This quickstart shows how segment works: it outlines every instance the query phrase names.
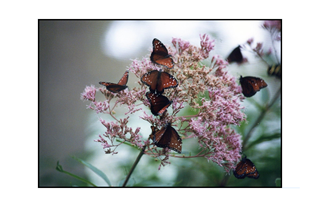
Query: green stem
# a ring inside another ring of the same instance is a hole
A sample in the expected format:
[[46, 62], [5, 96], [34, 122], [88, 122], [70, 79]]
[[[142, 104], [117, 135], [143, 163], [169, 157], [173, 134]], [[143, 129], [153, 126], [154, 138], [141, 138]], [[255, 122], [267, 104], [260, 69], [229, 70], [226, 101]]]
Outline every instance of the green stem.
[[125, 187], [128, 181], [136, 166], [140, 160], [145, 151], [146, 146], [143, 146], [143, 147], [137, 158], [134, 163], [131, 169], [130, 170], [130, 171], [127, 176], [126, 179], [123, 184], [122, 187]]
[[243, 143], [243, 147], [242, 151], [246, 151], [245, 150], [247, 146], [247, 142], [251, 136], [252, 133], [255, 128], [261, 121], [264, 117], [266, 113], [271, 107], [273, 105], [280, 95], [281, 91], [281, 86], [279, 89], [270, 103], [271, 104], [266, 105], [266, 107], [262, 111], [260, 115], [254, 123], [245, 137]]
[[230, 175], [226, 175], [222, 180], [220, 184], [221, 188], [222, 187], [226, 186], [227, 182], [230, 177]]
[[69, 172], [63, 170], [61, 164], [60, 166], [58, 161], [57, 165], [56, 170], [60, 172], [64, 173], [81, 181], [88, 184], [94, 186], [92, 187], [97, 187], [96, 185], [87, 180], [76, 175]]

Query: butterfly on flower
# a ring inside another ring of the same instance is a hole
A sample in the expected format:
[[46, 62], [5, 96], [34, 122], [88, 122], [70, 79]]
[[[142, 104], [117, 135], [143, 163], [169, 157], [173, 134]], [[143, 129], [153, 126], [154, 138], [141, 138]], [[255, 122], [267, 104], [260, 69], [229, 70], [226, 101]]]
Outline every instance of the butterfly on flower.
[[117, 93], [123, 90], [129, 86], [125, 85], [127, 84], [129, 75], [129, 71], [127, 70], [124, 74], [123, 76], [117, 84], [116, 83], [104, 82], [100, 82], [98, 83], [104, 86], [106, 86], [106, 89], [114, 93]]
[[233, 172], [234, 176], [239, 179], [244, 179], [245, 177], [257, 179], [259, 178], [259, 174], [255, 166], [252, 162], [252, 161], [246, 158], [246, 156], [242, 158], [242, 159], [237, 165], [234, 171]]
[[177, 87], [178, 86], [178, 82], [173, 76], [166, 72], [156, 70], [152, 70], [152, 71], [145, 73], [141, 78], [141, 82], [149, 86], [150, 91], [157, 94], [162, 94], [164, 91], [164, 89], [173, 88]]
[[164, 66], [169, 69], [173, 68], [174, 66], [174, 62], [171, 55], [168, 54], [168, 51], [164, 44], [159, 40], [155, 38], [154, 38], [152, 42], [153, 46], [153, 50], [150, 57], [151, 61], [156, 64]]
[[171, 105], [172, 101], [169, 101], [167, 97], [164, 96], [159, 94], [155, 94], [150, 92], [147, 92], [146, 95], [150, 103], [150, 107], [152, 114], [156, 116], [159, 115], [161, 116], [167, 109], [167, 108]]
[[179, 153], [181, 153], [182, 147], [182, 140], [178, 133], [177, 132], [171, 125], [171, 123], [167, 123], [166, 125], [159, 130], [155, 129], [157, 128], [152, 127], [152, 134], [149, 136], [153, 137], [153, 141], [156, 146], [159, 147], [164, 148], [168, 148], [175, 151]]

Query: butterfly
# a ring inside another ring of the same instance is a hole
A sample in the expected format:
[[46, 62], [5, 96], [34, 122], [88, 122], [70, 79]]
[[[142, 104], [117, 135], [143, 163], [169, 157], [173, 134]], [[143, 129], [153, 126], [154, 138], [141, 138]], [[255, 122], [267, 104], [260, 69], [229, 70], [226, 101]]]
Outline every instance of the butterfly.
[[179, 153], [181, 153], [182, 147], [182, 140], [177, 132], [171, 125], [171, 123], [169, 123], [167, 124], [159, 130], [153, 130], [152, 132], [153, 136], [153, 140], [154, 144], [158, 147], [164, 148], [168, 148], [175, 151]]
[[159, 115], [161, 116], [167, 109], [170, 105], [171, 105], [172, 101], [169, 101], [167, 97], [164, 96], [159, 94], [155, 94], [150, 92], [147, 92], [146, 95], [149, 101], [151, 106], [150, 106], [152, 114], [156, 116]]
[[166, 72], [162, 72], [162, 70], [158, 71], [159, 70], [154, 70], [144, 74], [141, 78], [141, 82], [149, 86], [151, 92], [156, 93], [162, 94], [164, 91], [164, 89], [173, 88], [177, 87], [178, 86], [178, 82], [173, 76]]
[[242, 92], [245, 97], [252, 97], [256, 92], [260, 91], [260, 89], [267, 87], [267, 83], [262, 79], [261, 78], [253, 77], [249, 76], [245, 77], [240, 76], [240, 83], [242, 88]]
[[114, 93], [121, 92], [119, 91], [123, 90], [129, 86], [125, 85], [127, 84], [129, 75], [129, 71], [127, 70], [124, 74], [123, 76], [117, 84], [108, 82], [99, 82], [99, 84], [106, 86], [106, 89]]
[[278, 77], [279, 78], [283, 77], [282, 76], [281, 64], [277, 64], [277, 65], [270, 66], [268, 69], [268, 75], [272, 76], [271, 75]]
[[174, 67], [174, 63], [172, 58], [170, 54], [169, 56], [167, 49], [163, 43], [161, 43], [161, 41], [155, 38], [154, 38], [152, 43], [153, 45], [153, 50], [150, 57], [151, 61], [156, 64], [165, 66], [166, 67], [170, 69]]
[[245, 177], [257, 179], [259, 178], [259, 174], [255, 166], [252, 162], [252, 161], [246, 158], [246, 156], [242, 158], [242, 159], [237, 165], [234, 171], [233, 172], [234, 176], [239, 179], [244, 179]]
[[240, 49], [241, 47], [240, 45], [234, 49], [229, 55], [227, 58], [227, 60], [229, 63], [236, 62], [240, 64], [241, 63], [245, 60], [244, 59]]

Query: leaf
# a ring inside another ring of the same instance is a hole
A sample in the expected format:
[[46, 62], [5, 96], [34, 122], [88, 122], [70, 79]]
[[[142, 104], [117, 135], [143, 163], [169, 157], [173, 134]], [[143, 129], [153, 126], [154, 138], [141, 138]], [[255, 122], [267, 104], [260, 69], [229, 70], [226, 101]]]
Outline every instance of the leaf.
[[281, 187], [281, 178], [276, 178], [275, 181], [276, 187]]
[[111, 183], [106, 175], [100, 170], [89, 163], [81, 159], [74, 156], [72, 157], [90, 169], [98, 175], [110, 186], [112, 186]]
[[97, 187], [96, 185], [85, 179], [71, 173], [63, 170], [62, 166], [59, 164], [59, 161], [57, 161], [56, 170], [62, 173], [64, 173], [81, 181], [88, 184], [93, 186], [96, 187]]
[[271, 135], [263, 135], [261, 136], [256, 140], [250, 143], [246, 149], [247, 150], [251, 147], [255, 145], [259, 144], [266, 141], [269, 141], [280, 138], [281, 137], [281, 133], [275, 133]]

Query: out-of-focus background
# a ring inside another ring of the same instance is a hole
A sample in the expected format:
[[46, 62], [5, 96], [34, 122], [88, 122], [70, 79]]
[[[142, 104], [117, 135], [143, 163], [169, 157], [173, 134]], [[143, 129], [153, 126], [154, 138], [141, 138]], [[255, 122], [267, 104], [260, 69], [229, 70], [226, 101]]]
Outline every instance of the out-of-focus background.
[[[210, 58], [214, 55], [225, 57], [237, 46], [244, 43], [252, 37], [254, 46], [257, 42], [263, 42], [263, 46], [267, 51], [271, 46], [271, 40], [268, 32], [261, 27], [264, 21], [101, 21], [78, 21], [40, 20], [39, 25], [39, 186], [43, 187], [54, 186], [87, 186], [83, 183], [55, 170], [57, 160], [62, 165], [63, 169], [90, 180], [98, 186], [108, 186], [101, 178], [75, 160], [72, 156], [78, 157], [90, 163], [103, 171], [108, 177], [113, 185], [117, 186], [125, 178], [138, 154], [138, 151], [127, 146], [120, 146], [118, 155], [111, 155], [105, 154], [100, 144], [93, 141], [98, 138], [99, 134], [103, 134], [104, 130], [99, 121], [99, 115], [86, 108], [87, 103], [79, 99], [81, 94], [86, 86], [93, 85], [98, 86], [99, 81], [117, 82], [130, 64], [132, 59], [149, 56], [153, 38], [157, 38], [167, 45], [171, 45], [172, 36], [186, 40], [195, 45], [200, 45], [199, 34], [206, 34], [215, 39], [215, 49], [211, 53]], [[220, 186], [225, 176], [225, 172], [214, 164], [200, 158], [192, 159], [178, 159], [170, 158], [171, 164], [158, 170], [159, 163], [148, 157], [143, 156], [130, 180], [130, 186]], [[240, 181], [232, 176], [224, 186], [275, 186], [275, 180], [281, 177], [281, 141], [280, 137], [259, 144], [244, 153], [255, 163], [261, 177], [256, 180], [247, 178]], [[245, 131], [259, 115], [256, 102], [262, 105], [273, 97], [280, 86], [280, 79], [267, 75], [267, 66], [249, 51], [243, 51], [243, 55], [248, 58], [248, 63], [242, 65], [230, 64], [228, 70], [235, 76], [255, 76], [263, 78], [268, 84], [267, 88], [260, 91], [251, 100], [247, 99], [242, 103], [246, 107], [245, 112], [248, 116], [248, 123], [243, 125], [239, 131]], [[265, 133], [281, 131], [281, 98], [276, 103], [252, 134], [252, 141]], [[137, 80], [131, 74], [128, 84], [129, 88], [133, 88]], [[274, 59], [269, 59], [270, 64], [275, 64]], [[142, 136], [148, 138], [148, 131]], [[143, 127], [143, 121], [137, 125]], [[281, 51], [279, 43], [276, 48]]]

